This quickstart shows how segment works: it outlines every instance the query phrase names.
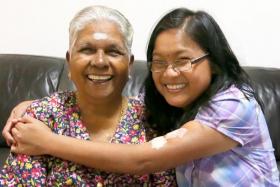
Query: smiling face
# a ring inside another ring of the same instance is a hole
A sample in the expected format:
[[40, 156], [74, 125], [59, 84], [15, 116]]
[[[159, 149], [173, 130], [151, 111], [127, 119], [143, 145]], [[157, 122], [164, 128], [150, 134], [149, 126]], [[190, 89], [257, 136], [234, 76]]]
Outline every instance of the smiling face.
[[128, 51], [125, 45], [123, 36], [118, 27], [115, 23], [103, 20], [101, 21], [96, 21], [86, 26], [78, 33], [75, 43], [68, 57], [69, 69], [73, 81], [80, 96], [92, 99], [114, 99], [120, 97], [123, 89], [127, 81], [130, 62], [134, 58], [130, 58]]
[[[176, 71], [169, 66], [164, 72], [153, 72], [152, 74], [155, 85], [157, 89], [169, 104], [175, 107], [184, 108], [191, 104], [193, 102], [209, 87], [211, 80], [212, 75], [209, 62], [207, 58], [203, 58], [199, 63], [192, 65], [192, 70], [187, 72]], [[198, 44], [193, 41], [185, 32], [180, 29], [169, 29], [159, 34], [156, 39], [154, 48], [153, 53], [153, 61], [159, 61], [168, 63], [168, 64], [186, 59], [194, 59], [206, 53], [200, 48]]]

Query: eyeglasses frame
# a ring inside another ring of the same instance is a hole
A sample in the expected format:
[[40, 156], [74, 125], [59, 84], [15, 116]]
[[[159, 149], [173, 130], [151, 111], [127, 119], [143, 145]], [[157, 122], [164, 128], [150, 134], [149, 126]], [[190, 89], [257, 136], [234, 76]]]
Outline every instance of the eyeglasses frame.
[[[207, 53], [203, 54], [203, 55], [196, 58], [190, 59], [191, 67], [189, 70], [183, 70], [184, 71], [190, 71], [192, 69], [192, 65], [197, 63], [199, 62], [206, 57], [209, 56], [209, 53]], [[167, 65], [165, 69], [163, 70], [156, 71], [151, 69], [152, 72], [155, 73], [162, 73], [164, 72], [171, 66], [173, 70], [177, 72], [181, 72], [182, 70], [178, 70], [178, 69], [173, 67], [173, 64], [175, 63], [170, 63], [172, 64]]]

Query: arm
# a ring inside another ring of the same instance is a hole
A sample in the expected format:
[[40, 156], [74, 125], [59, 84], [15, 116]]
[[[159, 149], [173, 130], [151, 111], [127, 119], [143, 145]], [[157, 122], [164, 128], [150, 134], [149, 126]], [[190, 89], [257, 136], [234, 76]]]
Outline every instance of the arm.
[[[46, 144], [47, 153], [53, 155], [84, 164], [88, 166], [110, 171], [131, 173], [142, 174], [169, 169], [192, 160], [226, 151], [238, 145], [238, 143], [218, 132], [208, 127], [203, 126], [196, 122], [191, 122], [183, 127], [187, 129], [187, 134], [180, 138], [178, 137], [167, 139], [165, 145], [158, 149], [152, 147], [151, 143], [147, 143], [139, 145], [124, 145], [99, 143], [74, 141], [61, 136], [57, 136], [53, 137], [55, 146], [51, 146], [51, 144]], [[73, 151], [73, 147], [77, 147], [79, 148]]]
[[153, 148], [152, 143], [150, 142], [138, 145], [118, 144], [113, 144], [85, 141], [55, 134], [46, 129], [44, 130], [40, 129], [46, 126], [37, 120], [25, 117], [23, 120], [24, 125], [16, 125], [16, 127], [13, 131], [16, 141], [19, 142], [18, 146], [12, 146], [12, 151], [17, 152], [24, 152], [30, 154], [48, 154], [85, 165], [91, 167], [114, 172], [138, 174], [150, 173], [152, 172], [165, 170], [192, 160], [226, 151], [238, 145], [238, 143], [219, 132], [211, 128], [194, 121], [185, 124], [182, 128], [187, 130], [185, 134], [178, 136], [165, 136], [166, 142], [161, 148]]
[[12, 111], [2, 131], [2, 136], [5, 138], [7, 145], [11, 146], [13, 144], [14, 140], [12, 136], [11, 135], [10, 131], [13, 126], [17, 121], [17, 118], [19, 118], [23, 115], [27, 108], [32, 102], [33, 101], [24, 101], [17, 105]]

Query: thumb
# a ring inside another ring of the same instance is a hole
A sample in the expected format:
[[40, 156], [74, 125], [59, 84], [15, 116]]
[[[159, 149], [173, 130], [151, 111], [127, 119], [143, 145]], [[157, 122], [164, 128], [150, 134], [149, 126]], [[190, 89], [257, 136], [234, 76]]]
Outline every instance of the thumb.
[[31, 123], [36, 121], [36, 119], [28, 115], [24, 115], [21, 119], [20, 121], [24, 123]]

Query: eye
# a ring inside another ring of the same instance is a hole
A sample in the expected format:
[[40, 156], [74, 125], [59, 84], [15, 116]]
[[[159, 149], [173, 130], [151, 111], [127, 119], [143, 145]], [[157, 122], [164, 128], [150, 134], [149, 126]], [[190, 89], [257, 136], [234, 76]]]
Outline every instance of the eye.
[[152, 62], [152, 67], [156, 69], [163, 69], [167, 67], [168, 66], [166, 62], [161, 60], [155, 60], [153, 61]]
[[125, 54], [121, 51], [117, 49], [109, 49], [107, 52], [107, 54], [113, 57], [122, 56]]
[[80, 49], [79, 52], [85, 54], [91, 54], [95, 52], [96, 51], [92, 48], [88, 47], [84, 47]]
[[161, 65], [165, 65], [167, 63], [162, 60], [153, 60], [152, 63], [154, 64]]
[[182, 65], [184, 65], [190, 62], [190, 58], [186, 57], [182, 57], [184, 58], [181, 58], [175, 61], [175, 64]]

